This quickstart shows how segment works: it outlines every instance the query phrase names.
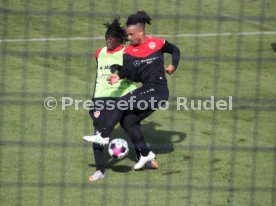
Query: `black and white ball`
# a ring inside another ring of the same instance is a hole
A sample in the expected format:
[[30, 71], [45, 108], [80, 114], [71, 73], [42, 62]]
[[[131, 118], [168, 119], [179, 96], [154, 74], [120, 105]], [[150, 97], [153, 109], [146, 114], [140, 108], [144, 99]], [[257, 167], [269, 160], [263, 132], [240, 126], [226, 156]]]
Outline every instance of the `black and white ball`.
[[110, 142], [108, 147], [108, 151], [111, 157], [118, 159], [122, 159], [123, 158], [128, 154], [129, 150], [128, 144], [126, 140], [119, 138], [115, 138], [117, 139], [114, 139]]

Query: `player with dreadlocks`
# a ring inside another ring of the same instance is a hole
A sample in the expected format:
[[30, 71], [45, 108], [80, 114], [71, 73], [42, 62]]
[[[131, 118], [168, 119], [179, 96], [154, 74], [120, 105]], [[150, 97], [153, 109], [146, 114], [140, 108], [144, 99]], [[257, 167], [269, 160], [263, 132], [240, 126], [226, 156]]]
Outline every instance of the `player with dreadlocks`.
[[[163, 102], [167, 100], [169, 96], [169, 92], [165, 73], [170, 74], [175, 72], [179, 62], [180, 56], [180, 51], [176, 46], [163, 39], [147, 36], [145, 33], [145, 24], [151, 24], [151, 18], [143, 11], [138, 11], [138, 12], [129, 16], [126, 23], [126, 27], [128, 38], [130, 44], [125, 48], [123, 58], [123, 66], [117, 65], [112, 65], [112, 67], [116, 67], [120, 70], [118, 74], [112, 74], [108, 79], [110, 84], [115, 85], [121, 79], [127, 78], [133, 81], [142, 83], [142, 86], [122, 97], [119, 99], [128, 102], [132, 102], [132, 107], [137, 116], [134, 118], [132, 117], [128, 119], [128, 125], [133, 125], [137, 122], [140, 122], [154, 112], [157, 107]], [[114, 127], [120, 120], [124, 112], [124, 111], [117, 108], [111, 117], [109, 115], [109, 120], [102, 131], [98, 134], [90, 137], [90, 140], [106, 145], [105, 138], [109, 137]], [[155, 154], [148, 148], [144, 141], [144, 138], [141, 132], [136, 134], [136, 145], [138, 145], [141, 156], [138, 162], [134, 165], [134, 169], [138, 170], [144, 167], [147, 162], [151, 161], [155, 158]], [[168, 53], [172, 55], [172, 63], [164, 69], [164, 53]], [[141, 104], [142, 101], [147, 103], [142, 111], [139, 107], [139, 101]], [[154, 100], [154, 107], [152, 107], [152, 100]], [[133, 101], [134, 98], [137, 101]]]
[[[119, 17], [118, 17], [111, 23], [106, 23], [104, 24], [107, 29], [105, 34], [106, 46], [97, 50], [96, 53], [97, 71], [94, 92], [92, 99], [93, 105], [106, 105], [109, 100], [116, 101], [120, 97], [135, 89], [136, 87], [130, 80], [126, 79], [120, 80], [118, 84], [114, 85], [110, 85], [107, 81], [107, 77], [111, 74], [111, 65], [115, 64], [122, 65], [123, 61], [123, 54], [124, 48], [123, 44], [127, 41], [127, 35], [125, 29], [120, 26]], [[96, 171], [93, 175], [89, 176], [89, 181], [95, 181], [101, 179], [105, 177], [105, 161], [103, 153], [103, 146], [94, 142], [92, 146], [94, 154], [95, 163], [96, 167]], [[106, 106], [99, 108], [96, 106], [92, 107], [89, 113], [93, 121], [93, 125], [95, 129], [95, 133], [102, 131], [108, 120], [110, 115], [112, 116], [112, 110], [107, 110]], [[133, 116], [130, 111], [126, 111], [122, 117], [121, 121], [121, 125], [124, 129], [127, 134], [129, 134], [131, 140], [133, 139], [131, 136], [135, 131], [137, 127], [140, 128], [140, 123], [134, 126], [130, 127], [126, 124], [129, 116]], [[148, 163], [148, 168], [153, 169], [157, 168], [157, 163], [154, 161]], [[138, 159], [140, 153], [136, 151]], [[84, 136], [84, 140], [86, 140], [87, 136]], [[128, 118], [125, 121], [124, 118]]]

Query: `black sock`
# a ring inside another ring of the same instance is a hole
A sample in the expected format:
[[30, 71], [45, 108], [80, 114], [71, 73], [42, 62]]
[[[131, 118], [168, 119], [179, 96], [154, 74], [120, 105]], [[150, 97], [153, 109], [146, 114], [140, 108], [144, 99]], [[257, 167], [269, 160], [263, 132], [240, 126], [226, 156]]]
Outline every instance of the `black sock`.
[[141, 155], [145, 157], [146, 155], [147, 157], [150, 151], [148, 148], [146, 149], [142, 149], [141, 151]]
[[104, 175], [105, 169], [105, 161], [103, 153], [103, 146], [100, 145], [96, 143], [93, 143], [92, 146], [94, 154], [95, 164], [96, 166], [96, 170], [100, 170]]
[[137, 148], [135, 148], [136, 155], [137, 161], [139, 161], [141, 154], [139, 149]]
[[148, 155], [150, 151], [150, 150], [146, 144], [147, 143], [141, 142], [140, 143], [138, 147], [141, 155], [145, 157], [145, 156], [149, 156]]

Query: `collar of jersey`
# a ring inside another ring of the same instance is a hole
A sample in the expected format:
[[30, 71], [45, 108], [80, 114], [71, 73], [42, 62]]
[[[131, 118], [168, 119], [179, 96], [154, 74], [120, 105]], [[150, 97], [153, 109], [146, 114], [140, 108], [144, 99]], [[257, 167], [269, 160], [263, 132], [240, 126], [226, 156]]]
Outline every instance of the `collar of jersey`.
[[107, 53], [111, 54], [116, 52], [119, 51], [124, 48], [123, 45], [124, 44], [121, 44], [113, 50], [108, 50], [107, 48]]

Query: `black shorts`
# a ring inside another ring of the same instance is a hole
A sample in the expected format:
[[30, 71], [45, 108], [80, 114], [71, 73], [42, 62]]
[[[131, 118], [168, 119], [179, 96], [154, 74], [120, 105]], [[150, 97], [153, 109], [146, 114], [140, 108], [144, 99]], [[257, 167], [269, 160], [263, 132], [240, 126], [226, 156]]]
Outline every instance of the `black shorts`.
[[143, 110], [155, 110], [162, 106], [168, 99], [169, 95], [169, 91], [167, 85], [156, 85], [152, 86], [143, 86], [139, 88], [138, 88], [124, 96], [118, 99], [119, 100], [123, 100], [129, 102], [129, 106], [128, 110], [134, 110], [132, 109]]
[[[99, 98], [95, 99], [92, 99], [93, 105], [89, 111], [90, 116], [93, 121], [93, 125], [96, 131], [102, 131], [106, 126], [110, 120], [110, 117], [113, 117], [118, 114], [115, 108], [114, 109], [107, 103], [108, 101], [115, 105], [114, 107], [115, 107], [119, 99], [115, 98]], [[150, 115], [153, 111], [142, 111], [134, 109], [135, 110], [127, 110], [123, 112], [123, 115], [120, 119], [120, 123], [122, 127], [126, 130], [136, 124], [140, 125], [141, 120]]]
[[116, 104], [117, 98], [92, 98], [93, 106], [92, 104], [90, 111], [89, 109], [89, 114], [93, 121], [93, 125], [95, 129], [95, 130], [100, 131], [104, 128], [107, 123], [108, 120], [111, 115], [115, 115], [115, 109], [110, 109], [110, 107], [107, 107], [108, 102], [114, 102], [114, 104]]

